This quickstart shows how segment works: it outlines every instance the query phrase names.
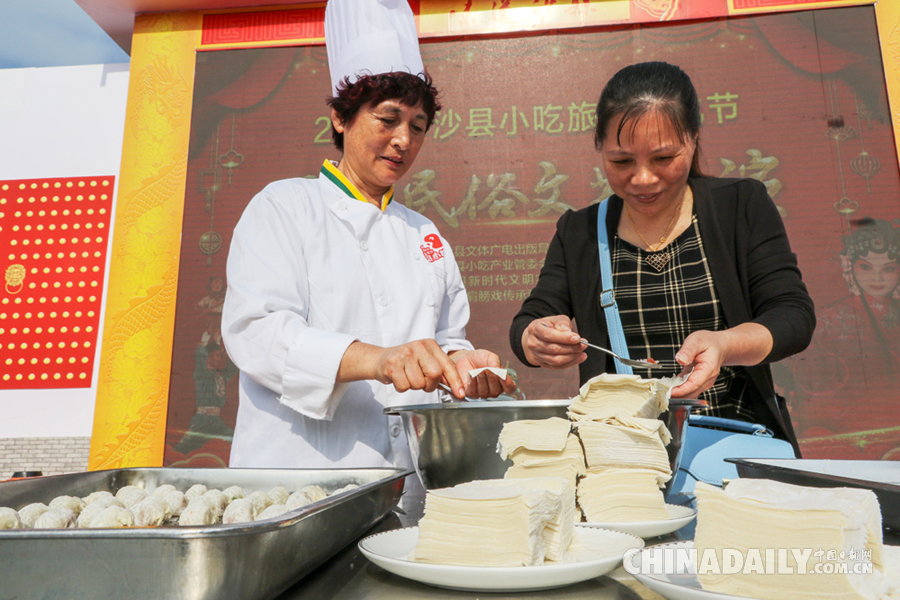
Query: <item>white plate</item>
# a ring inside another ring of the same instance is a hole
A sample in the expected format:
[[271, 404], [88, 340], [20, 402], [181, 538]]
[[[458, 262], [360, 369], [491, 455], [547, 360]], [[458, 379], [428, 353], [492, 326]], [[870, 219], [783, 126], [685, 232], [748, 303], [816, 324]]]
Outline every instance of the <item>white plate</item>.
[[693, 541], [683, 541], [656, 545], [645, 548], [631, 558], [632, 568], [626, 566], [626, 570], [641, 583], [668, 600], [749, 600], [745, 598], [711, 591], [703, 590], [696, 575], [696, 567], [693, 562], [681, 563], [676, 560], [671, 566], [675, 568], [675, 572], [667, 573], [642, 573], [640, 567], [642, 560], [648, 559], [652, 553], [669, 549], [683, 549], [687, 551], [693, 548]]
[[394, 574], [426, 584], [451, 589], [488, 592], [541, 590], [564, 586], [588, 580], [611, 572], [620, 565], [626, 550], [643, 548], [644, 544], [640, 538], [619, 532], [576, 526], [582, 549], [578, 551], [579, 562], [565, 563], [548, 563], [540, 566], [524, 567], [487, 567], [444, 565], [417, 562], [407, 559], [417, 543], [418, 527], [412, 527], [390, 531], [367, 537], [359, 542], [359, 546], [364, 555], [377, 565]]
[[579, 525], [617, 531], [645, 538], [650, 538], [674, 532], [688, 524], [696, 518], [697, 513], [696, 509], [679, 505], [665, 504], [671, 518], [667, 520], [615, 523], [583, 523]]

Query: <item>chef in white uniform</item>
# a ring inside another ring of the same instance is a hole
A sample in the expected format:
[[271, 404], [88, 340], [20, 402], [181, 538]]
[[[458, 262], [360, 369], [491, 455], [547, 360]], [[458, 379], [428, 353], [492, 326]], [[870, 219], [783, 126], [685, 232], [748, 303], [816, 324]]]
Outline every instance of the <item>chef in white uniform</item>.
[[[228, 288], [223, 309], [222, 332], [229, 355], [241, 370], [239, 407], [230, 460], [231, 467], [411, 467], [411, 458], [399, 418], [384, 416], [383, 407], [438, 402], [437, 383], [448, 385], [456, 397], [492, 397], [515, 390], [515, 383], [486, 371], [471, 378], [470, 369], [500, 366], [496, 353], [474, 349], [464, 336], [470, 308], [451, 248], [429, 219], [393, 201], [393, 186], [411, 166], [439, 105], [420, 58], [413, 16], [406, 0], [330, 0], [326, 9], [326, 38], [334, 97], [331, 101], [335, 144], [344, 153], [340, 162], [325, 161], [318, 178], [274, 181], [252, 199], [235, 229], [227, 264]], [[401, 89], [402, 98], [384, 95]], [[418, 96], [415, 107], [403, 102]], [[360, 97], [373, 99], [358, 106]]]

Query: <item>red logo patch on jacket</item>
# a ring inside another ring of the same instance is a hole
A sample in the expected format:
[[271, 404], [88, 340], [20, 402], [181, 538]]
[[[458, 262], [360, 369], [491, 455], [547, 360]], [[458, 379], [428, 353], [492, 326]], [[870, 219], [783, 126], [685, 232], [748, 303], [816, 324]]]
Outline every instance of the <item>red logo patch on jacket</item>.
[[442, 258], [443, 258], [443, 245], [438, 235], [434, 234], [430, 234], [424, 237], [425, 244], [421, 245], [420, 247], [426, 259], [432, 263]]

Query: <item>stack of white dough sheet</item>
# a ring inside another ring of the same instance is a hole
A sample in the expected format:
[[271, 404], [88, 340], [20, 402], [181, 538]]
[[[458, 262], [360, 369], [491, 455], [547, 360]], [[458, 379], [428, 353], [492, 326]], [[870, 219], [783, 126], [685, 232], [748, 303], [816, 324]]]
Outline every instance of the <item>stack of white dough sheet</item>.
[[[828, 598], [880, 600], [886, 598], [900, 598], [900, 548], [883, 545], [881, 512], [877, 498], [871, 490], [843, 488], [811, 488], [762, 479], [734, 479], [723, 489], [698, 482], [695, 489], [698, 506], [698, 515], [694, 543], [698, 558], [698, 578], [704, 590], [765, 600], [770, 599], [815, 600]], [[723, 560], [723, 553], [740, 553], [743, 566], [738, 572], [720, 572], [735, 559]], [[768, 569], [748, 567], [752, 556], [776, 563]], [[871, 569], [865, 569], [865, 563], [871, 563]], [[708, 557], [715, 552], [715, 562]]]
[[541, 420], [523, 420], [506, 423], [501, 432], [498, 442], [498, 451], [503, 459], [509, 458], [513, 464], [505, 473], [505, 478], [565, 477], [574, 491], [578, 477], [586, 474], [585, 460], [581, 444], [575, 434], [571, 433], [571, 422], [565, 419], [554, 417]]
[[671, 440], [671, 435], [663, 422], [657, 419], [636, 418], [621, 415], [600, 421], [578, 421], [575, 426], [583, 445], [588, 472], [608, 468], [647, 468], [656, 470], [665, 476], [665, 482], [671, 477], [671, 468], [665, 447]]
[[577, 502], [588, 522], [626, 522], [664, 520], [670, 518], [661, 489], [672, 475], [666, 447], [672, 438], [665, 424], [657, 418], [667, 410], [672, 387], [680, 381], [675, 379], [643, 379], [635, 375], [602, 374], [585, 383], [569, 408], [568, 414], [583, 446], [587, 471], [577, 484]]
[[619, 415], [623, 415], [651, 419], [655, 419], [668, 409], [668, 401], [674, 379], [643, 379], [635, 375], [602, 374], [587, 381], [580, 389], [579, 394], [569, 407], [568, 415], [571, 420], [576, 421], [602, 420]]
[[660, 488], [667, 479], [659, 471], [636, 468], [624, 469], [599, 469], [590, 473], [581, 480], [578, 487], [579, 506], [590, 522], [617, 523], [641, 521], [663, 520], [671, 518], [663, 502]]
[[417, 544], [410, 558], [417, 561], [440, 564], [501, 567], [542, 565], [546, 560], [560, 562], [574, 537], [574, 492], [566, 480], [560, 476], [523, 479], [479, 480], [443, 489], [429, 490], [426, 495], [423, 519], [419, 522]]

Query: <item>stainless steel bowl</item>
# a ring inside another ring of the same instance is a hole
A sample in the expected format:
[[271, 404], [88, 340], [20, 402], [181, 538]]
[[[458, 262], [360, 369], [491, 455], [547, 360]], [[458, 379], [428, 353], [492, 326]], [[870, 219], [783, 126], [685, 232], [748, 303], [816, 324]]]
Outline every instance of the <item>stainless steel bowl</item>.
[[[385, 414], [398, 415], [402, 418], [415, 468], [425, 489], [438, 489], [474, 480], [502, 478], [512, 461], [501, 459], [497, 449], [498, 438], [504, 423], [526, 419], [566, 418], [567, 409], [572, 399], [560, 400], [465, 402], [389, 407], [384, 410]], [[673, 438], [667, 449], [673, 473], [677, 472], [688, 413], [691, 406], [698, 406], [697, 400], [673, 400], [664, 418]]]

